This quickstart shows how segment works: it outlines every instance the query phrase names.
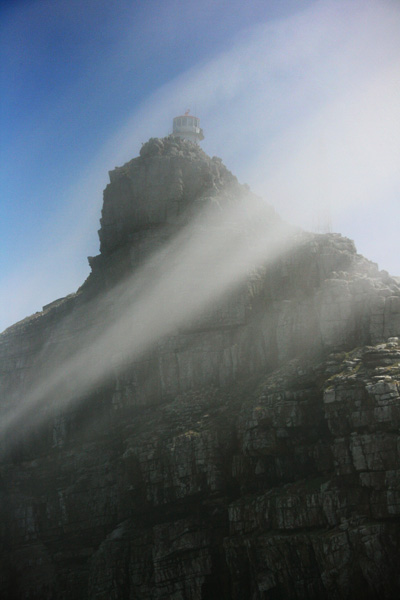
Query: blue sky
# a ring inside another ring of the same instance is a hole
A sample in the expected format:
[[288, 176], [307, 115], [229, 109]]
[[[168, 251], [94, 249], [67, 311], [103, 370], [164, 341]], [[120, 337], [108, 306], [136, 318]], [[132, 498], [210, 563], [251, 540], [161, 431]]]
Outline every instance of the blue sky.
[[139, 154], [140, 145], [150, 137], [168, 135], [173, 117], [190, 107], [200, 118], [206, 137], [202, 145], [207, 153], [220, 156], [234, 173], [268, 201], [283, 217], [311, 229], [320, 215], [329, 214], [333, 229], [355, 240], [358, 250], [394, 275], [400, 275], [398, 241], [400, 178], [400, 3], [386, 0], [237, 1], [134, 1], [16, 0], [0, 3], [1, 152], [0, 183], [0, 330], [39, 309], [46, 303], [76, 290], [89, 273], [86, 256], [98, 254], [98, 230], [103, 190], [108, 181], [107, 171]]

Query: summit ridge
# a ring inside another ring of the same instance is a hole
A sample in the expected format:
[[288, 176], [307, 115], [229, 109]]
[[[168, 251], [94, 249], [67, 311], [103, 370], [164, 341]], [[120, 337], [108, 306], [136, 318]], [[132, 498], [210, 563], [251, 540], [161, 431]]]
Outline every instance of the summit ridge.
[[336, 234], [314, 234], [286, 226], [274, 210], [242, 184], [217, 157], [210, 158], [198, 145], [171, 136], [146, 142], [137, 157], [110, 172], [110, 181], [105, 190], [99, 233], [100, 254], [89, 258], [91, 273], [77, 292], [43, 307], [43, 311], [12, 326], [0, 335], [0, 512], [0, 597], [12, 600], [132, 600], [292, 599], [397, 598], [400, 590], [398, 563], [400, 542], [400, 287], [397, 280], [357, 253], [353, 241]]

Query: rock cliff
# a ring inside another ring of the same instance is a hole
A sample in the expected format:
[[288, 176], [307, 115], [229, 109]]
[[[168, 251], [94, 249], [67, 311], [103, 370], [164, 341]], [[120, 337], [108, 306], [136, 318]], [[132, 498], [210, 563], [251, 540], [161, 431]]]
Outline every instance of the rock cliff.
[[[337, 234], [316, 235], [285, 228], [278, 216], [244, 186], [220, 162], [189, 142], [166, 137], [144, 143], [139, 157], [110, 172], [110, 183], [105, 190], [100, 232], [100, 255], [89, 259], [93, 271], [77, 293], [56, 301], [0, 335], [0, 447], [0, 597], [19, 600], [150, 600], [398, 598], [400, 590], [399, 555], [400, 537], [400, 289], [396, 280], [356, 253], [353, 243]], [[268, 241], [279, 233], [287, 240], [274, 255]], [[196, 242], [201, 251], [193, 270], [187, 256]], [[256, 219], [243, 218], [242, 206], [255, 208]], [[249, 260], [238, 266], [244, 248], [249, 248]], [[198, 217], [211, 209], [208, 225]], [[225, 277], [234, 262], [236, 270], [231, 279]], [[228, 243], [227, 260], [220, 262]], [[261, 227], [263, 244], [256, 241]]]

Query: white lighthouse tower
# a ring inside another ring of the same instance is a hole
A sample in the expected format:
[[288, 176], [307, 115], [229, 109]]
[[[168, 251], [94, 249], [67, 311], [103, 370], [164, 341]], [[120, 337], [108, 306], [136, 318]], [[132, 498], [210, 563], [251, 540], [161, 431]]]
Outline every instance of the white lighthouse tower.
[[200, 119], [190, 114], [191, 111], [187, 110], [184, 115], [178, 116], [173, 119], [173, 130], [172, 135], [195, 143], [204, 139], [203, 131], [200, 127]]

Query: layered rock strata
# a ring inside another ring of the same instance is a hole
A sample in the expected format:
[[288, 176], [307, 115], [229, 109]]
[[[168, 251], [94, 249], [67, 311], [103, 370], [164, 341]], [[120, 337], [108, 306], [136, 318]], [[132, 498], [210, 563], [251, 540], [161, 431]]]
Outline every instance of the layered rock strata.
[[[400, 290], [396, 280], [356, 253], [353, 242], [336, 234], [316, 235], [293, 231], [296, 241], [272, 261], [258, 262], [231, 291], [175, 327], [167, 328], [142, 353], [130, 354], [130, 345], [114, 334], [111, 346], [104, 347], [100, 333], [118, 325], [119, 312], [134, 304], [150, 275], [162, 277], [161, 265], [172, 257], [173, 242], [207, 206], [218, 212], [231, 205], [261, 202], [215, 158], [210, 158], [190, 142], [169, 138], [149, 140], [136, 159], [110, 173], [110, 183], [105, 191], [100, 233], [101, 254], [90, 259], [92, 273], [77, 293], [46, 306], [43, 311], [11, 327], [0, 336], [0, 395], [2, 415], [0, 597], [30, 600], [79, 598], [83, 600], [160, 599], [397, 598], [399, 593], [400, 420]], [[264, 213], [266, 235], [271, 235], [282, 223], [269, 208]], [[241, 228], [237, 221], [226, 224], [229, 230]], [[123, 287], [127, 278], [134, 283], [132, 288]]]

